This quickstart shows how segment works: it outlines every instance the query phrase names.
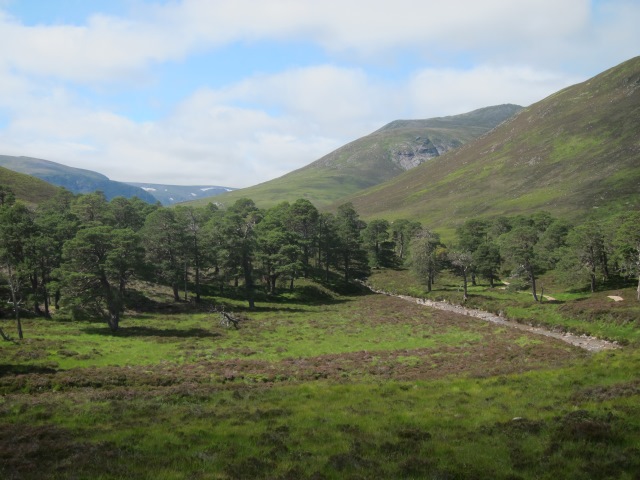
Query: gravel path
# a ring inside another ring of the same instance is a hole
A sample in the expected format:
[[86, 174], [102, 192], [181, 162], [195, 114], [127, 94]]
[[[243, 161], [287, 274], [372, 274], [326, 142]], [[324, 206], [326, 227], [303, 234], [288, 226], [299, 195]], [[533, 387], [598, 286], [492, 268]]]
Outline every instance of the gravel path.
[[459, 305], [455, 305], [444, 302], [440, 302], [403, 295], [399, 295], [375, 289], [369, 285], [365, 285], [373, 292], [386, 295], [391, 296], [437, 309], [452, 312], [477, 318], [501, 325], [557, 339], [592, 352], [621, 348], [617, 342], [613, 342], [585, 335], [578, 335], [566, 332], [559, 332], [540, 327], [533, 326], [512, 321], [500, 316], [481, 310], [467, 308]]

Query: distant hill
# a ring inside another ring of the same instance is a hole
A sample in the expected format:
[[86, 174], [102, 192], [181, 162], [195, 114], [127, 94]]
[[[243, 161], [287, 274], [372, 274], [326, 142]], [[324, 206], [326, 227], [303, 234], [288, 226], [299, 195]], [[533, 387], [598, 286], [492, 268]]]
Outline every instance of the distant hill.
[[17, 199], [31, 205], [36, 205], [53, 197], [56, 193], [58, 188], [44, 181], [29, 175], [13, 171], [0, 166], [0, 185], [9, 187], [15, 195]]
[[575, 219], [594, 214], [604, 216], [613, 212], [640, 208], [640, 57], [636, 57], [585, 82], [566, 88], [523, 110], [488, 134], [376, 187], [355, 194], [341, 201], [352, 201], [363, 217], [383, 217], [389, 219], [408, 217], [420, 220], [433, 227], [450, 228], [468, 218], [526, 213], [544, 209], [566, 218]]
[[164, 205], [169, 205], [199, 199], [207, 199], [204, 201], [214, 201], [210, 198], [221, 194], [232, 191], [237, 189], [227, 187], [206, 185], [192, 186], [183, 186], [159, 184], [139, 183], [127, 182], [128, 184], [142, 189], [153, 196]]
[[[215, 201], [229, 204], [242, 197], [251, 197], [260, 207], [267, 207], [285, 200], [293, 201], [299, 198], [306, 198], [319, 207], [327, 205], [346, 195], [380, 184], [406, 171], [440, 156], [486, 133], [519, 111], [522, 107], [515, 105], [502, 105], [484, 108], [460, 115], [422, 120], [397, 120], [370, 134], [341, 147], [307, 166], [276, 179], [255, 186], [220, 195]], [[204, 204], [204, 201], [197, 201], [193, 204]]]
[[108, 200], [118, 196], [129, 198], [136, 196], [147, 203], [156, 203], [156, 198], [143, 190], [128, 184], [111, 180], [102, 174], [88, 170], [80, 169], [67, 166], [51, 161], [29, 157], [0, 155], [0, 165], [11, 170], [39, 178], [51, 184], [64, 187], [74, 193], [91, 193], [99, 190], [103, 192]]

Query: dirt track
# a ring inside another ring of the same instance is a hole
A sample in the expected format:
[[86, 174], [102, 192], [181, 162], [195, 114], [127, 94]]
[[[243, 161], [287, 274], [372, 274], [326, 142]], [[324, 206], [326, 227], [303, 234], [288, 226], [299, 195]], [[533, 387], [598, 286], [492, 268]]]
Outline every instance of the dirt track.
[[477, 318], [494, 323], [521, 330], [557, 339], [592, 352], [596, 352], [620, 348], [619, 343], [583, 335], [578, 335], [567, 332], [562, 332], [554, 331], [540, 327], [519, 323], [485, 311], [463, 307], [463, 306], [417, 298], [404, 295], [399, 295], [375, 289], [369, 285], [365, 285], [373, 292], [385, 295], [392, 296], [408, 301], [413, 302], [433, 308], [456, 313]]

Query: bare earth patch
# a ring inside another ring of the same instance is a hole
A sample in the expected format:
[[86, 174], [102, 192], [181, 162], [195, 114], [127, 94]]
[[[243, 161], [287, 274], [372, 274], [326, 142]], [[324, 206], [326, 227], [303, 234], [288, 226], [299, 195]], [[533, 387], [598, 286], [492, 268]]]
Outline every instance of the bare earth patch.
[[616, 302], [623, 301], [624, 299], [622, 297], [618, 296], [608, 296], [608, 298], [609, 298]]

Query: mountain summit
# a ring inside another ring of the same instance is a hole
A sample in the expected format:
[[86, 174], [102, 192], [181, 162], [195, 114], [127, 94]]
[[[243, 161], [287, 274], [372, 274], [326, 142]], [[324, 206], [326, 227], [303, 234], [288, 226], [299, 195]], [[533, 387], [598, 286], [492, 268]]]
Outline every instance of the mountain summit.
[[486, 133], [519, 111], [522, 107], [515, 105], [498, 105], [459, 115], [421, 120], [397, 120], [368, 135], [339, 148], [309, 165], [278, 178], [261, 184], [221, 195], [215, 199], [228, 205], [241, 197], [250, 197], [263, 208], [285, 200], [292, 201], [305, 197], [317, 206], [327, 205], [345, 196], [382, 183], [406, 171], [424, 163], [466, 143]]
[[523, 110], [491, 132], [442, 157], [436, 158], [377, 187], [356, 194], [348, 198], [363, 215], [391, 218], [406, 217], [418, 219], [434, 227], [446, 227], [471, 217], [524, 214], [543, 209], [566, 218], [577, 218], [592, 214], [603, 216], [620, 210], [640, 208], [640, 57], [636, 57], [581, 83], [562, 90]]

